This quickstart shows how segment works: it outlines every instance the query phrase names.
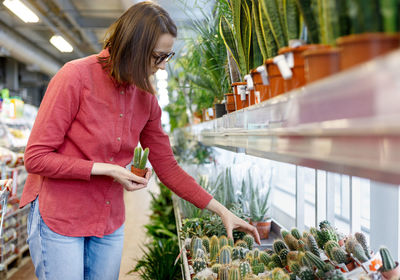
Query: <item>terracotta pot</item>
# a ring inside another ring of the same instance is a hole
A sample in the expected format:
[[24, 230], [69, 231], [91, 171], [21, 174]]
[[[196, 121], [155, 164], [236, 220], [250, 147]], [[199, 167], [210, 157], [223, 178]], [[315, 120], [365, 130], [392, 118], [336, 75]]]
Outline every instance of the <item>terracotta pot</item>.
[[251, 69], [251, 74], [253, 81], [254, 84], [255, 100], [256, 98], [255, 103], [257, 104], [268, 99], [269, 99], [269, 87], [268, 85], [264, 85], [263, 82], [261, 75], [257, 70], [253, 69], [252, 71]]
[[396, 268], [395, 268], [392, 270], [384, 272], [382, 271], [381, 273], [383, 277], [383, 279], [391, 280], [392, 279], [398, 279], [400, 275], [400, 266], [398, 262], [396, 260]]
[[250, 106], [256, 104], [255, 90], [250, 90], [249, 93], [249, 104]]
[[287, 56], [292, 53], [293, 59], [293, 68], [291, 68], [292, 72], [292, 78], [284, 81], [284, 88], [285, 92], [304, 86], [306, 83], [304, 69], [304, 61], [303, 52], [308, 50], [315, 49], [325, 49], [330, 47], [327, 45], [313, 44], [309, 44], [293, 48], [294, 47], [284, 47], [279, 50], [279, 54]]
[[337, 40], [337, 44], [341, 49], [341, 59], [340, 57], [341, 65], [341, 71], [352, 67], [376, 57], [387, 53], [400, 47], [400, 34], [370, 33], [365, 33], [363, 34], [355, 34], [338, 38]]
[[230, 113], [235, 111], [235, 98], [233, 93], [226, 93], [228, 94], [224, 94], [226, 102], [225, 105], [227, 113]]
[[303, 52], [304, 62], [305, 80], [306, 84], [310, 83], [312, 82], [334, 74], [340, 71], [340, 50], [337, 48], [322, 48], [318, 49], [313, 49]]
[[247, 94], [246, 95], [245, 100], [241, 100], [242, 98], [240, 93], [239, 92], [238, 87], [241, 86], [245, 86], [248, 84], [245, 82], [235, 82], [237, 83], [233, 83], [232, 86], [234, 90], [235, 102], [235, 109], [238, 110], [242, 109], [249, 106], [249, 98]]
[[273, 61], [273, 59], [267, 59], [265, 63], [267, 68], [270, 85], [269, 86], [269, 98], [272, 98], [280, 94], [284, 93], [284, 80], [280, 72], [278, 67]]
[[251, 224], [255, 226], [259, 234], [261, 240], [262, 239], [268, 239], [271, 228], [271, 221], [259, 222], [255, 222], [253, 220]]
[[147, 172], [147, 168], [143, 169], [141, 169], [137, 168], [132, 165], [131, 168], [131, 172], [140, 177], [145, 177], [145, 176]]

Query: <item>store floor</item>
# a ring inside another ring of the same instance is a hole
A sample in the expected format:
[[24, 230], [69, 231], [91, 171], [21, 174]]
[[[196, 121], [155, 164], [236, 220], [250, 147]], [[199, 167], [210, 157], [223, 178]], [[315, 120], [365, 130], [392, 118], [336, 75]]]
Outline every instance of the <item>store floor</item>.
[[[151, 195], [147, 191], [158, 192], [158, 188], [153, 177], [150, 182], [148, 188], [134, 192], [125, 192], [126, 217], [125, 230], [125, 236], [123, 252], [120, 271], [120, 280], [140, 280], [138, 274], [131, 274], [127, 275], [128, 271], [132, 270], [136, 263], [136, 259], [140, 258], [142, 254], [141, 246], [146, 242], [147, 238], [145, 231], [144, 225], [148, 223], [148, 218], [151, 213], [150, 208]], [[30, 259], [26, 258], [22, 263], [18, 270], [11, 270], [9, 274], [13, 274], [7, 279], [14, 280], [32, 280], [37, 279], [34, 274], [34, 270], [33, 265]]]

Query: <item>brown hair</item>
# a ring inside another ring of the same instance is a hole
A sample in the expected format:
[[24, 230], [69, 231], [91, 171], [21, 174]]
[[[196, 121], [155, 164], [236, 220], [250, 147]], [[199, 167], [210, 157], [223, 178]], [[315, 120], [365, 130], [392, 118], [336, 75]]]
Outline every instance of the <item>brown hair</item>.
[[129, 85], [133, 84], [141, 89], [154, 94], [155, 91], [149, 79], [148, 75], [153, 51], [160, 36], [167, 33], [175, 37], [177, 36], [177, 29], [175, 24], [166, 11], [158, 5], [149, 1], [144, 1], [131, 6], [124, 14], [111, 25], [106, 34], [106, 38], [103, 48], [109, 48], [110, 57], [98, 57], [98, 60], [104, 69], [107, 69], [112, 78], [120, 85]]

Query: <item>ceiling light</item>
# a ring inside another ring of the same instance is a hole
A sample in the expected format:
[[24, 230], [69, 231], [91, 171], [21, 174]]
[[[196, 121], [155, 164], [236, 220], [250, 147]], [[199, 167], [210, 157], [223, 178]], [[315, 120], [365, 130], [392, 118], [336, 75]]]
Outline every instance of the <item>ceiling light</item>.
[[50, 42], [53, 46], [54, 46], [61, 52], [67, 52], [69, 53], [73, 51], [73, 47], [61, 36], [59, 35], [55, 35], [51, 37]]
[[4, 0], [3, 3], [6, 7], [10, 10], [23, 21], [26, 23], [34, 23], [39, 21], [39, 17], [23, 3], [19, 0]]

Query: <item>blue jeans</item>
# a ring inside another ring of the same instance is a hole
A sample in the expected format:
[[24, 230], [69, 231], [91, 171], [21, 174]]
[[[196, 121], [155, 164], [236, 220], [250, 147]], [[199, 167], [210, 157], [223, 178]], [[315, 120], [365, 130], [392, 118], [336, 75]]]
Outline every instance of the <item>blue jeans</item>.
[[102, 238], [94, 237], [71, 237], [58, 234], [52, 231], [44, 222], [39, 212], [39, 205], [38, 198], [32, 202], [27, 224], [28, 230], [28, 243], [32, 261], [35, 267], [36, 276], [41, 280], [100, 280], [117, 280], [119, 274], [124, 235], [124, 226], [122, 226], [113, 233]]

